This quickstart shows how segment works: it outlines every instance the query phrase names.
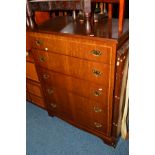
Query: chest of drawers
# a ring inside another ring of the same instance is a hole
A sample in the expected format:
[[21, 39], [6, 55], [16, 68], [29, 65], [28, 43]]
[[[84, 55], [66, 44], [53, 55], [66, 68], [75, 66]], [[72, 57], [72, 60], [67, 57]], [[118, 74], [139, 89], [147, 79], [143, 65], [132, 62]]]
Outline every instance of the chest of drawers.
[[119, 101], [121, 89], [121, 82], [123, 74], [123, 69], [128, 53], [128, 35], [124, 36], [120, 43], [118, 40], [112, 39], [74, 35], [60, 33], [56, 33], [53, 31], [45, 31], [41, 30], [28, 31], [32, 47], [31, 52], [32, 52], [36, 67], [38, 76], [42, 87], [48, 113], [52, 116], [56, 116], [72, 124], [77, 127], [96, 135], [100, 137], [108, 144], [115, 146], [120, 132], [120, 124], [121, 112], [123, 105], [120, 105]]

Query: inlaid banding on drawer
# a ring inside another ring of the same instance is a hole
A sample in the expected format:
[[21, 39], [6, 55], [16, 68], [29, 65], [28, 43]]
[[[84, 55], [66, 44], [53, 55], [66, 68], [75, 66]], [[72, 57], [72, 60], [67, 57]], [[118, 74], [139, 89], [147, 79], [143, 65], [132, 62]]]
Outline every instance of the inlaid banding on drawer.
[[106, 63], [111, 64], [115, 63], [112, 60], [112, 47], [109, 46], [105, 44], [106, 45], [94, 41], [88, 40], [77, 39], [68, 37], [66, 38], [66, 37], [51, 35], [44, 35], [46, 34], [39, 36], [37, 33], [36, 36], [31, 36], [32, 48], [43, 50], [47, 51], [47, 48], [49, 52], [55, 52], [55, 53], [67, 55], [84, 59], [96, 61]]
[[[36, 50], [32, 50], [35, 60], [40, 67], [43, 67], [54, 71], [72, 76], [82, 79], [88, 80], [92, 82], [104, 85], [106, 87], [110, 86], [109, 85], [109, 79], [110, 65], [88, 61], [72, 57], [68, 56], [60, 55], [43, 51]], [[41, 61], [39, 57], [43, 57], [45, 61]]]
[[66, 75], [51, 71], [48, 70], [40, 67], [37, 67], [38, 74], [40, 79], [43, 84], [48, 85], [51, 87], [57, 87], [61, 89], [61, 90], [65, 90], [78, 94], [78, 95], [86, 97], [100, 102], [104, 102], [103, 101], [107, 103], [108, 101], [108, 88], [104, 87], [103, 85], [99, 85], [95, 83], [89, 82], [85, 80], [81, 80], [77, 78], [74, 78], [70, 76], [66, 76]]

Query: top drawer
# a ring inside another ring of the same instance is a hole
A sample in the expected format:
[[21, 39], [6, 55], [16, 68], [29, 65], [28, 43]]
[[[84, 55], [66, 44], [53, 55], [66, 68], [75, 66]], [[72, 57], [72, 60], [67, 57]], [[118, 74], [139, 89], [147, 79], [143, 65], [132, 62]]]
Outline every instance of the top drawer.
[[114, 52], [112, 52], [112, 46], [111, 46], [105, 42], [100, 42], [98, 41], [85, 39], [72, 37], [70, 36], [62, 36], [50, 34], [34, 33], [30, 33], [30, 37], [32, 45], [32, 48], [43, 50], [56, 53], [63, 54], [71, 56], [94, 61], [101, 62], [109, 64], [114, 64], [114, 60], [112, 57], [114, 56]]

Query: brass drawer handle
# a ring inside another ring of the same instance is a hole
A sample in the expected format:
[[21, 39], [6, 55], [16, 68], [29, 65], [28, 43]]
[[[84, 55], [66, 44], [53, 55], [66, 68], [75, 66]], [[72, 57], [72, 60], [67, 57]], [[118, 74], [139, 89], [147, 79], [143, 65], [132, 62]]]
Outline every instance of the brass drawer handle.
[[43, 78], [46, 79], [50, 78], [49, 77], [49, 75], [47, 74], [43, 74]]
[[56, 108], [58, 106], [56, 104], [52, 103], [49, 105], [53, 108]]
[[98, 128], [101, 128], [102, 126], [102, 124], [95, 122], [94, 121], [94, 125]]
[[93, 94], [95, 95], [93, 96], [97, 96], [96, 97], [101, 95], [103, 93], [101, 91], [97, 90], [95, 90]]
[[37, 46], [39, 46], [43, 44], [43, 41], [41, 40], [36, 40], [35, 42]]
[[92, 71], [94, 75], [94, 76], [98, 77], [102, 75], [103, 73], [98, 70], [94, 69]]
[[97, 113], [102, 112], [102, 111], [103, 110], [98, 107], [94, 107], [94, 111]]
[[103, 54], [102, 53], [102, 52], [98, 50], [92, 50], [90, 53], [95, 56], [97, 57]]
[[49, 88], [47, 90], [48, 95], [49, 94], [53, 94], [54, 92], [54, 90]]
[[39, 59], [40, 62], [45, 62], [46, 58], [44, 56], [40, 56]]

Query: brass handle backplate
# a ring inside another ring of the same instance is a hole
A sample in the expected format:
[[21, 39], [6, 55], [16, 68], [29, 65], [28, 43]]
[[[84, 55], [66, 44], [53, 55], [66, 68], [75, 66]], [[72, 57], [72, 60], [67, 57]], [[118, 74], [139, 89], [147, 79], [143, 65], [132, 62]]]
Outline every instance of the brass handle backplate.
[[58, 106], [56, 104], [52, 103], [50, 104], [52, 108], [56, 108]]
[[45, 62], [46, 58], [44, 56], [40, 56], [39, 58], [40, 62]]
[[49, 75], [47, 74], [43, 74], [43, 78], [46, 79], [50, 78], [49, 77]]
[[36, 40], [35, 42], [37, 46], [39, 46], [43, 44], [43, 41], [41, 40]]
[[53, 94], [54, 92], [54, 90], [49, 88], [47, 90], [48, 95], [49, 94]]
[[90, 53], [95, 56], [97, 57], [103, 54], [102, 53], [102, 52], [98, 50], [92, 50]]
[[94, 121], [94, 125], [98, 128], [101, 128], [102, 126], [102, 124], [95, 122]]
[[94, 107], [94, 111], [97, 113], [102, 112], [102, 111], [103, 110], [98, 107]]
[[94, 75], [94, 76], [98, 77], [102, 75], [103, 73], [98, 70], [94, 69], [92, 71]]
[[95, 90], [93, 94], [95, 95], [93, 96], [97, 96], [96, 97], [101, 95], [103, 93], [101, 91], [97, 90]]

